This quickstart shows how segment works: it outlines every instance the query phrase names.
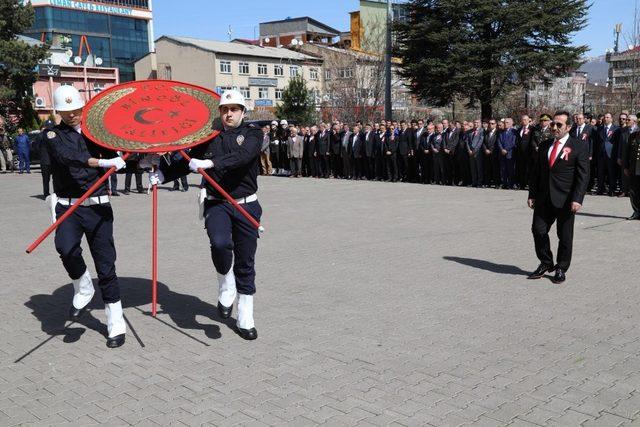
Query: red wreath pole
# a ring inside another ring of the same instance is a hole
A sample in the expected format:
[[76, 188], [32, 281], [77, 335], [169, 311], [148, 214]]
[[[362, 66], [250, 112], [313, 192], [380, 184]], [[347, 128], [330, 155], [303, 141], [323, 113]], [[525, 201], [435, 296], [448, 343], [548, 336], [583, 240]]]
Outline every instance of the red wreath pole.
[[157, 185], [153, 185], [152, 192], [152, 316], [156, 318], [157, 308], [157, 277], [158, 273], [157, 252], [157, 245], [158, 239], [157, 230], [158, 221], [157, 217], [158, 205], [158, 196]]
[[[49, 227], [26, 249], [26, 253], [30, 254], [32, 252], [65, 220], [88, 198], [92, 195], [95, 190], [99, 187], [116, 171], [116, 167], [112, 167], [83, 194], [68, 210]], [[123, 161], [127, 159], [130, 153], [125, 153], [122, 157]]]
[[[253, 217], [234, 199], [214, 180], [200, 167], [197, 171], [228, 201], [257, 229], [261, 232], [264, 232], [264, 227], [262, 227], [258, 221]], [[192, 160], [190, 157], [184, 150], [180, 150], [180, 154], [188, 161]]]

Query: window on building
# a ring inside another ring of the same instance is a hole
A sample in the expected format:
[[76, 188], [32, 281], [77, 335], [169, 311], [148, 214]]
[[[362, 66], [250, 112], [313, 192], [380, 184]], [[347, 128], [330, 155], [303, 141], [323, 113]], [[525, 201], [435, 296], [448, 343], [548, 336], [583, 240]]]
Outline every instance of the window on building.
[[220, 61], [220, 72], [226, 74], [231, 74], [231, 62], [229, 61]]
[[239, 90], [245, 98], [245, 99], [249, 99], [251, 98], [250, 93], [250, 88], [248, 87], [240, 87]]
[[268, 73], [267, 68], [267, 64], [258, 64], [258, 75], [261, 75], [266, 76]]
[[228, 90], [232, 90], [234, 88], [230, 86], [222, 86], [220, 87], [219, 88], [219, 93], [220, 95], [226, 91]]
[[159, 74], [159, 78], [161, 79], [168, 80], [172, 80], [172, 72], [171, 65], [169, 64], [158, 64]]
[[239, 74], [249, 75], [249, 63], [247, 62], [239, 62], [238, 67]]
[[340, 68], [342, 69], [338, 69], [338, 78], [345, 79], [354, 77], [353, 76], [353, 69], [351, 68]]
[[282, 100], [283, 93], [283, 89], [276, 89], [275, 92], [275, 99], [278, 100]]
[[332, 76], [332, 74], [331, 70], [325, 70], [325, 80], [331, 80]]
[[297, 77], [299, 74], [299, 67], [297, 66], [291, 66], [290, 69], [290, 77]]
[[310, 68], [310, 79], [313, 80], [318, 80], [318, 69], [316, 68]]
[[269, 95], [269, 92], [268, 87], [259, 87], [258, 90], [258, 99], [268, 99]]
[[277, 78], [278, 77], [284, 76], [284, 69], [283, 65], [274, 65], [274, 74]]

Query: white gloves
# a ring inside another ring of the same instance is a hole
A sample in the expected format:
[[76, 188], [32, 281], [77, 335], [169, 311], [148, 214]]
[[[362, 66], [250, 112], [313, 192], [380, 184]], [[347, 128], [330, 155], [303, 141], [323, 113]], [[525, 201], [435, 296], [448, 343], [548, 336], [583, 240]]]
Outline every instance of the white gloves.
[[116, 171], [121, 169], [125, 167], [126, 166], [126, 162], [120, 157], [115, 157], [117, 158], [107, 159], [99, 159], [98, 162], [98, 166], [104, 168], [108, 168], [115, 167]]
[[150, 186], [158, 185], [163, 183], [164, 181], [164, 177], [162, 171], [158, 169], [154, 170], [156, 171], [150, 172], [149, 173], [149, 182]]
[[191, 171], [195, 172], [199, 172], [198, 171], [199, 168], [206, 169], [212, 168], [214, 165], [212, 161], [210, 160], [204, 160], [196, 159], [192, 158], [189, 163], [189, 167]]
[[156, 154], [146, 154], [139, 162], [139, 167], [143, 169], [152, 169], [150, 168], [155, 167], [159, 166], [160, 162], [160, 156]]

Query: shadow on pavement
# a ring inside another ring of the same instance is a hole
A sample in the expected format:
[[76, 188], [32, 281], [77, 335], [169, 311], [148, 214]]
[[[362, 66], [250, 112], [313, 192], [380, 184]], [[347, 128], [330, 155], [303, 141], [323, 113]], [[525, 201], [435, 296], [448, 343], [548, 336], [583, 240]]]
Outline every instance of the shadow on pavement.
[[[98, 289], [97, 280], [93, 280], [96, 292], [86, 314], [77, 322], [69, 323], [68, 312], [73, 296], [73, 285], [70, 283], [58, 288], [51, 294], [42, 294], [34, 295], [24, 304], [41, 323], [41, 330], [51, 336], [16, 361], [21, 360], [55, 337], [62, 336], [65, 343], [77, 342], [87, 329], [93, 330], [107, 337], [107, 329], [104, 323], [92, 315], [94, 311], [102, 312], [104, 308]], [[196, 316], [202, 316], [234, 330], [234, 322], [233, 318], [223, 319], [219, 316], [216, 306], [204, 301], [197, 297], [172, 291], [164, 283], [158, 282], [158, 315], [156, 319], [165, 325], [205, 345], [210, 345], [185, 332], [184, 329], [201, 330], [209, 339], [217, 339], [221, 337], [219, 324], [200, 323]], [[140, 308], [151, 304], [151, 280], [128, 277], [119, 277], [121, 297], [129, 330], [143, 348], [144, 345], [130, 321], [132, 314], [127, 315], [127, 308], [133, 308], [150, 317], [151, 313]], [[168, 315], [172, 323], [161, 319], [162, 315]], [[216, 301], [213, 294], [211, 300]], [[103, 313], [99, 318], [104, 319]], [[212, 294], [216, 291], [212, 289]]]
[[606, 218], [621, 219], [625, 219], [626, 221], [626, 217], [622, 216], [609, 215], [603, 214], [598, 214], [582, 212], [579, 212], [575, 214], [578, 216], [582, 216], [598, 218]]
[[487, 271], [500, 274], [519, 275], [528, 276], [530, 272], [523, 270], [519, 267], [511, 265], [499, 264], [484, 260], [449, 256], [444, 256], [443, 259]]

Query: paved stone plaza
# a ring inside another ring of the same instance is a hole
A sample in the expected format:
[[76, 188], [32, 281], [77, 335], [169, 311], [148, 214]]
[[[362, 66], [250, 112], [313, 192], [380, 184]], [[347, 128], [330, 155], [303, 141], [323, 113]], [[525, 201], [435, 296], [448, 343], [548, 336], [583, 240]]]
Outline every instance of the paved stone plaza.
[[261, 178], [260, 197], [267, 231], [259, 241], [256, 307], [258, 341], [245, 342], [231, 330], [234, 320], [222, 321], [216, 313], [217, 286], [204, 230], [196, 215], [196, 191], [181, 193], [160, 190], [159, 315], [150, 317], [150, 196], [133, 194], [115, 199], [117, 263], [129, 331], [124, 348], [106, 349], [103, 303], [96, 294], [91, 311], [79, 325], [65, 321], [73, 290], [49, 237], [31, 256], [23, 251], [48, 224], [45, 203], [39, 199], [40, 174], [27, 175], [0, 175], [1, 257], [0, 316], [0, 425], [41, 424], [238, 425], [488, 425], [640, 425], [640, 365], [638, 251], [640, 240], [640, 221], [624, 221], [631, 212], [628, 200], [589, 196], [576, 222], [574, 261], [565, 285], [553, 285], [550, 280], [528, 281], [525, 274], [537, 266], [530, 229], [531, 215], [524, 192], [328, 180]]

